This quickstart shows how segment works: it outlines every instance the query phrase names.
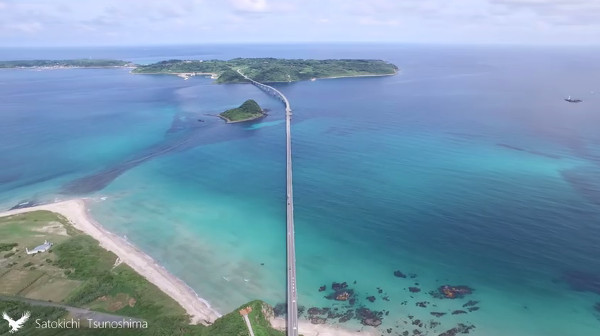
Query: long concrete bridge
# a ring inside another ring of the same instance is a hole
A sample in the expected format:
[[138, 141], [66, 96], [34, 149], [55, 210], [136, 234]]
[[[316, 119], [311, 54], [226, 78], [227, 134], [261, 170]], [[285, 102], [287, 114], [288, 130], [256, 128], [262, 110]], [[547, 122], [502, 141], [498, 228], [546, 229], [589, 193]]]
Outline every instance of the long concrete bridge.
[[287, 279], [287, 336], [298, 336], [298, 311], [297, 298], [296, 275], [295, 241], [294, 228], [293, 203], [292, 174], [291, 137], [291, 121], [292, 111], [288, 99], [278, 90], [271, 86], [256, 81], [246, 76], [238, 68], [237, 72], [251, 83], [269, 94], [273, 95], [279, 99], [285, 104], [286, 116], [286, 168], [287, 190]]

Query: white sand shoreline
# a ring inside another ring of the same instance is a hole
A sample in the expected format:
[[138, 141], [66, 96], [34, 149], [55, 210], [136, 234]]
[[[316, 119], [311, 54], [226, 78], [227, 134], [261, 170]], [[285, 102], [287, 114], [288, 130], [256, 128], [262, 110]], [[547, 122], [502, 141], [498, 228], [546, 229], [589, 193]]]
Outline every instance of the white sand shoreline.
[[[206, 325], [210, 324], [220, 317], [220, 313], [213, 309], [207, 301], [198, 296], [196, 292], [184, 282], [169, 272], [149, 256], [121, 237], [109, 232], [90, 216], [84, 199], [70, 200], [1, 212], [0, 217], [3, 217], [40, 210], [50, 211], [61, 215], [71, 222], [75, 228], [89, 235], [98, 241], [102, 247], [116, 254], [121, 260], [180, 304], [191, 318], [191, 323], [201, 323]], [[342, 336], [365, 335], [369, 336], [377, 334], [375, 328], [365, 327], [360, 332], [351, 331], [338, 326], [334, 326], [325, 324], [315, 325], [306, 320], [299, 320], [299, 332], [306, 336]], [[283, 318], [274, 318], [270, 320], [272, 327], [281, 330], [285, 330], [286, 322]]]
[[170, 273], [149, 256], [122, 238], [106, 230], [89, 216], [84, 200], [78, 199], [7, 211], [0, 213], [0, 217], [40, 210], [45, 210], [57, 213], [65, 217], [79, 230], [89, 235], [98, 241], [102, 247], [116, 254], [121, 260], [180, 304], [191, 318], [192, 323], [211, 324], [221, 315], [210, 306], [208, 302], [202, 299], [185, 283]]

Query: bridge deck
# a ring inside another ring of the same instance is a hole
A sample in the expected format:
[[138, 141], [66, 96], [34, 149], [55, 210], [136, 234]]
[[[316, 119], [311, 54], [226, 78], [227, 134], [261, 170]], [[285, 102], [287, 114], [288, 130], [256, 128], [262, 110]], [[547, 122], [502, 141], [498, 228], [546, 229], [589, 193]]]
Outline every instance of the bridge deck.
[[295, 242], [293, 207], [293, 197], [291, 141], [291, 119], [292, 111], [288, 99], [278, 90], [268, 85], [257, 82], [246, 76], [239, 70], [237, 70], [239, 74], [256, 86], [261, 89], [276, 96], [285, 104], [286, 116], [286, 166], [287, 210], [286, 222], [287, 240], [287, 334], [289, 336], [298, 336], [298, 313], [297, 298], [296, 275]]

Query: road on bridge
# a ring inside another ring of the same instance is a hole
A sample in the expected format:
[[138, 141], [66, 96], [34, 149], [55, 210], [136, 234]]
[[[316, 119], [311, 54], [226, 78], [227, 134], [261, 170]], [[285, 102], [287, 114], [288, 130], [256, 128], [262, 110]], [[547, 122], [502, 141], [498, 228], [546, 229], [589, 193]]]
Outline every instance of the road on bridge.
[[291, 123], [292, 111], [288, 99], [278, 90], [271, 86], [257, 82], [246, 76], [238, 69], [238, 73], [253, 84], [263, 90], [276, 96], [285, 104], [286, 117], [286, 163], [287, 215], [286, 221], [287, 225], [287, 286], [287, 336], [298, 336], [298, 311], [297, 298], [296, 275], [295, 240], [293, 206], [292, 160], [291, 137]]

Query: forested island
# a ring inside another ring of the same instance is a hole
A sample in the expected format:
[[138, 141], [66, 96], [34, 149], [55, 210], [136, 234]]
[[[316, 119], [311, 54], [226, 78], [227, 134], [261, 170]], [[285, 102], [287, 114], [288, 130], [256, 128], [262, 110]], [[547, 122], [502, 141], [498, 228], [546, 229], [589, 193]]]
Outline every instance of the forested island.
[[215, 78], [217, 83], [242, 83], [248, 81], [236, 71], [239, 70], [247, 76], [259, 82], [288, 82], [326, 78], [395, 75], [399, 68], [395, 65], [382, 60], [360, 59], [339, 59], [317, 60], [295, 59], [259, 58], [236, 58], [227, 61], [223, 60], [168, 60], [146, 65], [137, 65], [127, 61], [107, 59], [38, 60], [22, 60], [0, 61], [0, 68], [40, 68], [44, 69], [63, 68], [100, 68], [133, 67], [132, 73], [141, 74], [174, 74], [186, 79], [196, 75], [210, 75]]
[[236, 70], [240, 70], [247, 76], [259, 82], [288, 82], [324, 78], [347, 77], [393, 75], [397, 73], [398, 67], [393, 64], [380, 60], [356, 59], [340, 59], [318, 60], [265, 58], [236, 58], [227, 61], [221, 60], [169, 60], [147, 65], [138, 66], [131, 72], [142, 74], [185, 74], [189, 75], [202, 74], [210, 74], [217, 78], [217, 83], [239, 83], [247, 81]]
[[136, 65], [127, 61], [107, 59], [74, 59], [70, 60], [24, 60], [0, 61], [0, 68], [89, 68], [112, 67], [132, 67]]
[[255, 100], [249, 99], [244, 102], [243, 104], [236, 108], [230, 109], [218, 115], [228, 123], [233, 123], [253, 120], [265, 116], [264, 112]]

